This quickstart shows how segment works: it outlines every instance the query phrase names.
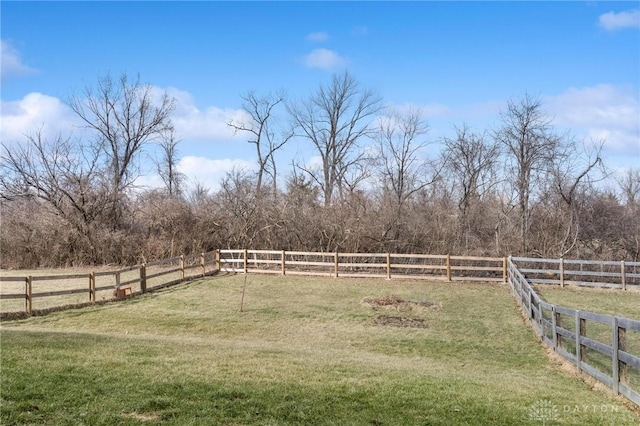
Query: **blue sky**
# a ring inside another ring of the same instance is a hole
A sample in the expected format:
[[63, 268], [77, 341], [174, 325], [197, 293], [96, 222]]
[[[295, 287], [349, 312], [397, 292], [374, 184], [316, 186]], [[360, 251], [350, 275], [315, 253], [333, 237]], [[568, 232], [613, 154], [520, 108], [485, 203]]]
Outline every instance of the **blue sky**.
[[[253, 148], [242, 136], [235, 136], [225, 122], [240, 117], [241, 95], [252, 89], [261, 95], [284, 88], [292, 100], [304, 98], [330, 79], [332, 73], [348, 69], [363, 87], [377, 91], [387, 105], [399, 108], [410, 106], [423, 108], [431, 128], [426, 140], [433, 142], [452, 134], [453, 126], [467, 123], [478, 131], [494, 129], [499, 124], [498, 113], [508, 100], [521, 98], [526, 92], [540, 97], [556, 125], [587, 141], [605, 139], [605, 159], [612, 168], [640, 167], [640, 4], [636, 2], [208, 2], [0, 2], [2, 47], [1, 122], [0, 135], [3, 142], [18, 143], [26, 133], [42, 127], [46, 134], [79, 132], [64, 101], [105, 74], [140, 74], [142, 80], [176, 97], [179, 102], [174, 119], [180, 140], [181, 169], [190, 179], [215, 188], [220, 177], [234, 166], [251, 168], [256, 160]], [[312, 161], [313, 153], [299, 140], [278, 156], [281, 174], [287, 173], [292, 159]], [[151, 184], [158, 180], [149, 174], [141, 181]], [[429, 155], [437, 155], [438, 143], [432, 144]]]

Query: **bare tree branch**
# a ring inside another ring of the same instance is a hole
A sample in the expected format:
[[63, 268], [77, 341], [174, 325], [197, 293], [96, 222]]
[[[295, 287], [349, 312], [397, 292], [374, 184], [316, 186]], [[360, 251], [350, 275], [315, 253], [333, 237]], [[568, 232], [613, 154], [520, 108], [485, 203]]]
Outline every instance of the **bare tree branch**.
[[308, 168], [304, 169], [307, 173], [314, 173], [313, 179], [319, 183], [324, 195], [325, 205], [330, 205], [335, 192], [343, 189], [349, 169], [353, 167], [360, 155], [358, 151], [358, 142], [363, 138], [371, 135], [370, 123], [372, 116], [380, 110], [380, 98], [371, 91], [360, 89], [356, 81], [347, 71], [340, 75], [334, 75], [331, 84], [319, 88], [317, 92], [304, 102], [289, 107], [295, 128], [299, 130], [301, 136], [309, 140], [316, 149], [321, 159], [322, 165], [319, 175]]

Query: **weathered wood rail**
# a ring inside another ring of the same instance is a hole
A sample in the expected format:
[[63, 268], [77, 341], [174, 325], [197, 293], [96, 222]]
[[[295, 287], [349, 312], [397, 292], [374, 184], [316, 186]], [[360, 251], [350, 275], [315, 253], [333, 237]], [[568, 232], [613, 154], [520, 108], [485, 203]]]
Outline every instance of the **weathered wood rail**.
[[[575, 365], [578, 371], [582, 371], [611, 388], [615, 394], [621, 394], [636, 404], [640, 406], [640, 395], [638, 383], [632, 383], [632, 375], [636, 381], [640, 379], [640, 356], [632, 354], [627, 345], [627, 334], [640, 331], [640, 320], [570, 309], [545, 302], [530, 285], [541, 280], [526, 277], [524, 273], [540, 273], [539, 269], [533, 270], [526, 268], [520, 269], [520, 262], [528, 262], [541, 261], [524, 258], [507, 258], [507, 277], [515, 298], [519, 303], [535, 331], [546, 345]], [[624, 277], [624, 270], [620, 276], [609, 274], [599, 274], [593, 276], [615, 278]], [[630, 373], [633, 368], [637, 374]], [[627, 288], [623, 284], [618, 288]], [[593, 285], [592, 281], [586, 285]], [[587, 332], [593, 329], [592, 333]]]

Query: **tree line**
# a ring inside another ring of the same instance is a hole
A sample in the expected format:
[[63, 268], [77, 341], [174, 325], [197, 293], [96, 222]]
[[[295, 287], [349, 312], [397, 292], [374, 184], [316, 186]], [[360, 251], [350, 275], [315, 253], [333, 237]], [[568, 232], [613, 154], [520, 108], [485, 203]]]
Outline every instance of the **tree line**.
[[[604, 186], [600, 183], [611, 175], [602, 157], [603, 141], [581, 141], [556, 129], [541, 100], [528, 94], [512, 100], [498, 113], [496, 129], [476, 130], [463, 123], [455, 127], [454, 136], [436, 141], [443, 147], [437, 155], [429, 157], [429, 122], [420, 108], [394, 109], [385, 106], [380, 96], [364, 87], [348, 72], [338, 73], [302, 100], [291, 101], [284, 92], [259, 94], [252, 90], [242, 96], [243, 118], [227, 124], [255, 148], [257, 170], [234, 170], [225, 176], [216, 192], [201, 185], [188, 189], [185, 176], [178, 170], [179, 138], [170, 120], [177, 103], [166, 94], [158, 96], [149, 85], [124, 74], [117, 78], [106, 76], [66, 102], [88, 130], [83, 140], [63, 135], [47, 139], [40, 130], [27, 134], [22, 141], [3, 141], [0, 156], [0, 261], [3, 268], [137, 263], [220, 248], [243, 248], [356, 252], [398, 252], [500, 256], [509, 255], [640, 260], [640, 169], [632, 169], [614, 179], [615, 185]], [[277, 153], [294, 138], [312, 148], [319, 161], [314, 163], [293, 161], [287, 171], [278, 170]], [[136, 188], [135, 182], [142, 172], [145, 151], [154, 143], [161, 154], [153, 163], [164, 184], [162, 188]]]

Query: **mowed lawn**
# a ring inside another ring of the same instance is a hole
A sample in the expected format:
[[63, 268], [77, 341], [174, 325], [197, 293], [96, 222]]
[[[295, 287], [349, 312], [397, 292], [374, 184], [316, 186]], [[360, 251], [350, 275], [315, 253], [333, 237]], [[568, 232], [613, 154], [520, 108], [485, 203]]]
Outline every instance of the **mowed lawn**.
[[312, 278], [248, 275], [242, 313], [240, 311], [245, 275], [229, 275], [200, 280], [121, 302], [1, 323], [1, 424], [104, 425], [122, 424], [233, 425], [517, 425], [563, 424], [634, 425], [640, 423], [640, 416], [629, 409], [630, 405], [600, 386], [593, 387], [550, 358], [529, 327], [524, 322], [506, 284], [439, 283], [410, 280]]

